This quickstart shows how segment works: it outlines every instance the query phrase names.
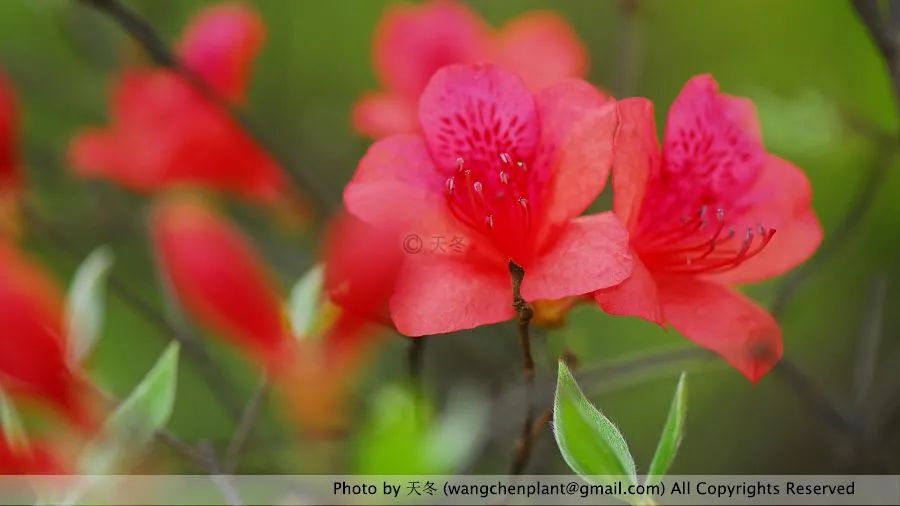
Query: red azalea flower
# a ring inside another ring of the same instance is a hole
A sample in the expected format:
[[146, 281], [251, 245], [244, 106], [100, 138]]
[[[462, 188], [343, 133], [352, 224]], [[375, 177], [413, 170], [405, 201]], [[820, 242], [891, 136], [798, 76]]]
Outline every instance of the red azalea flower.
[[[69, 153], [71, 162], [78, 174], [85, 177], [105, 178], [139, 191], [154, 191], [178, 185], [194, 185], [229, 192], [255, 201], [272, 202], [286, 195], [286, 178], [282, 168], [225, 112], [177, 74], [169, 70], [144, 68], [127, 70], [116, 82], [112, 103], [112, 125], [105, 129], [84, 132], [74, 139]], [[193, 72], [222, 97], [237, 102], [243, 98], [251, 64], [263, 41], [265, 32], [263, 23], [249, 7], [239, 4], [224, 4], [202, 11], [188, 29], [179, 45], [179, 54], [184, 65]]]
[[616, 214], [627, 224], [636, 261], [633, 276], [622, 285], [596, 292], [596, 300], [609, 313], [641, 317], [661, 324], [667, 323], [701, 346], [717, 352], [752, 381], [756, 381], [772, 368], [783, 353], [779, 326], [767, 312], [728, 285], [758, 281], [782, 274], [807, 259], [817, 249], [823, 234], [812, 208], [810, 184], [801, 170], [764, 150], [753, 104], [745, 99], [719, 93], [717, 83], [707, 74], [690, 80], [670, 109], [662, 151], [658, 146], [652, 104], [643, 98], [619, 101], [621, 125], [617, 137], [613, 176]]
[[617, 121], [614, 102], [583, 81], [568, 80], [533, 94], [518, 77], [493, 65], [452, 65], [437, 72], [422, 95], [419, 114], [423, 134], [390, 136], [375, 143], [363, 159], [343, 195], [348, 212], [384, 231], [401, 229], [413, 231], [402, 242], [407, 252], [390, 303], [390, 314], [400, 333], [414, 336], [447, 332], [508, 320], [513, 315], [508, 261], [512, 260], [526, 270], [521, 292], [527, 300], [554, 299], [590, 292], [619, 283], [632, 272], [625, 229], [612, 213], [578, 217], [596, 198], [605, 185], [612, 158], [612, 139]]
[[422, 5], [402, 5], [393, 7], [385, 14], [375, 32], [373, 59], [376, 73], [384, 87], [383, 91], [370, 93], [359, 100], [354, 109], [354, 126], [360, 133], [376, 138], [391, 134], [417, 132], [419, 127], [416, 111], [419, 97], [435, 71], [449, 64], [491, 61], [519, 75], [532, 90], [538, 90], [566, 78], [586, 78], [588, 63], [587, 51], [570, 25], [555, 13], [542, 11], [527, 13], [513, 20], [500, 30], [491, 30], [485, 22], [463, 4], [446, 0], [436, 0]]
[[164, 201], [155, 208], [150, 223], [152, 240], [162, 269], [175, 294], [190, 314], [199, 321], [229, 338], [272, 369], [277, 370], [289, 358], [287, 354], [291, 342], [285, 323], [280, 299], [270, 280], [261, 258], [244, 235], [223, 217], [209, 208], [190, 198]]
[[11, 394], [47, 402], [80, 427], [91, 428], [96, 421], [89, 407], [90, 389], [71, 367], [68, 361], [63, 326], [63, 307], [62, 298], [57, 288], [48, 277], [10, 244], [0, 240], [0, 386]]

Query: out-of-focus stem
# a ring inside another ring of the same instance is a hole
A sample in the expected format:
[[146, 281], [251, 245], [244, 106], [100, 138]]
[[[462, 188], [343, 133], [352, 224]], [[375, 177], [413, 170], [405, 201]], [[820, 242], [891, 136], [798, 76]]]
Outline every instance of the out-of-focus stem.
[[240, 421], [226, 452], [223, 471], [227, 474], [233, 474], [237, 467], [241, 456], [261, 416], [265, 401], [271, 388], [271, 380], [267, 374], [263, 373], [256, 388], [247, 403], [242, 414]]

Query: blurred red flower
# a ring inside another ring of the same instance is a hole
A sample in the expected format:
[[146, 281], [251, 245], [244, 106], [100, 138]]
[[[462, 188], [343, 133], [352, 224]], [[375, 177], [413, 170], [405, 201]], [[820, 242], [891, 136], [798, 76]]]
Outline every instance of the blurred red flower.
[[616, 214], [627, 224], [636, 259], [634, 273], [624, 284], [596, 292], [596, 300], [608, 313], [637, 316], [662, 324], [667, 323], [698, 344], [719, 354], [752, 381], [756, 381], [772, 368], [783, 353], [780, 328], [768, 312], [728, 286], [763, 280], [783, 273], [807, 259], [817, 249], [823, 233], [811, 206], [811, 187], [803, 172], [788, 162], [766, 152], [761, 139], [754, 106], [749, 100], [719, 93], [717, 83], [707, 74], [689, 80], [670, 110], [662, 150], [657, 143], [652, 104], [644, 98], [619, 101], [620, 127], [617, 135], [613, 176]]
[[45, 446], [38, 444], [31, 444], [24, 448], [17, 448], [10, 445], [5, 435], [0, 430], [0, 475], [59, 475], [68, 473], [64, 467]]
[[[324, 296], [337, 307], [325, 312], [335, 314], [319, 335], [305, 337], [299, 349], [297, 361], [290, 374], [286, 375], [283, 389], [290, 401], [291, 410], [304, 430], [317, 435], [333, 435], [345, 429], [348, 421], [348, 405], [354, 384], [367, 364], [372, 360], [383, 341], [384, 327], [391, 326], [387, 302], [393, 290], [403, 256], [395, 235], [375, 228], [345, 213], [340, 213], [330, 224], [325, 240], [324, 256]], [[314, 389], [302, 385], [315, 385]]]
[[69, 362], [63, 324], [63, 307], [62, 298], [55, 284], [34, 264], [10, 244], [0, 239], [0, 386], [14, 396], [30, 398], [47, 403], [65, 415], [70, 421], [84, 428], [92, 428], [96, 421], [90, 401], [92, 397], [89, 386]]
[[419, 130], [417, 111], [418, 99], [434, 72], [447, 65], [458, 63], [476, 63], [491, 61], [520, 76], [534, 92], [563, 79], [586, 77], [588, 65], [587, 51], [570, 25], [555, 13], [544, 11], [531, 12], [514, 19], [501, 29], [493, 30], [463, 3], [447, 0], [436, 0], [420, 5], [400, 5], [391, 7], [381, 20], [374, 35], [373, 56], [375, 70], [384, 90], [366, 94], [356, 104], [353, 115], [354, 128], [361, 133], [375, 138], [398, 133], [411, 133]]
[[385, 232], [408, 231], [405, 238], [396, 237], [396, 247], [406, 251], [390, 303], [390, 315], [400, 333], [413, 336], [448, 332], [503, 321], [512, 317], [509, 260], [526, 269], [522, 293], [527, 300], [554, 299], [590, 292], [622, 282], [632, 270], [625, 229], [612, 213], [577, 217], [594, 201], [605, 185], [612, 159], [612, 140], [617, 121], [615, 103], [584, 81], [567, 80], [532, 94], [521, 79], [496, 65], [451, 65], [437, 72], [422, 95], [419, 113], [423, 134], [390, 136], [375, 143], [364, 157], [343, 195], [349, 213]]
[[[135, 190], [151, 192], [174, 186], [191, 185], [229, 192], [253, 201], [271, 203], [285, 197], [288, 190], [284, 171], [225, 111], [179, 75], [168, 69], [137, 68], [125, 70], [116, 82], [111, 105], [112, 123], [109, 128], [89, 130], [78, 135], [70, 146], [69, 159], [80, 176], [108, 179]], [[266, 36], [263, 22], [253, 10], [242, 4], [222, 4], [201, 11], [187, 30], [178, 47], [182, 64], [195, 74], [219, 96], [235, 103], [242, 101], [252, 62]]]
[[14, 93], [5, 76], [0, 73], [0, 198], [4, 198], [20, 189], [22, 182], [18, 149], [18, 113]]
[[18, 227], [18, 198], [23, 182], [23, 177], [20, 165], [20, 158], [18, 150], [18, 111], [14, 92], [6, 77], [0, 72], [0, 235], [14, 235]]
[[216, 212], [194, 199], [178, 198], [161, 202], [153, 211], [150, 224], [152, 239], [161, 268], [172, 289], [188, 313], [199, 321], [227, 337], [271, 369], [277, 371], [289, 358], [291, 340], [286, 324], [280, 299], [260, 256], [240, 230]]

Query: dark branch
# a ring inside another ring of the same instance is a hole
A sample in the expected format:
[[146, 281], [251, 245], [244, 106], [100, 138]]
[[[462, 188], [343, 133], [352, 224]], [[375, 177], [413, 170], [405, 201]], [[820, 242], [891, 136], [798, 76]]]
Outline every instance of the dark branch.
[[511, 260], [508, 265], [512, 281], [513, 300], [512, 304], [517, 316], [517, 325], [519, 341], [522, 351], [522, 367], [525, 384], [525, 415], [520, 436], [516, 441], [515, 454], [510, 474], [517, 475], [522, 473], [530, 457], [533, 440], [531, 436], [533, 425], [534, 364], [531, 352], [530, 333], [530, 323], [533, 316], [533, 309], [521, 295], [521, 285], [525, 275], [524, 269]]

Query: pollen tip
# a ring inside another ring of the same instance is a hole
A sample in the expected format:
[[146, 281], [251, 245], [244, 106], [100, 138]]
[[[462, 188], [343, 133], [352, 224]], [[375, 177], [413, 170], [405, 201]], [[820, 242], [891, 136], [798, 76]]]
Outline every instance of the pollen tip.
[[475, 192], [479, 192], [479, 193], [483, 191], [483, 184], [479, 181], [475, 181], [473, 184], [473, 188]]

